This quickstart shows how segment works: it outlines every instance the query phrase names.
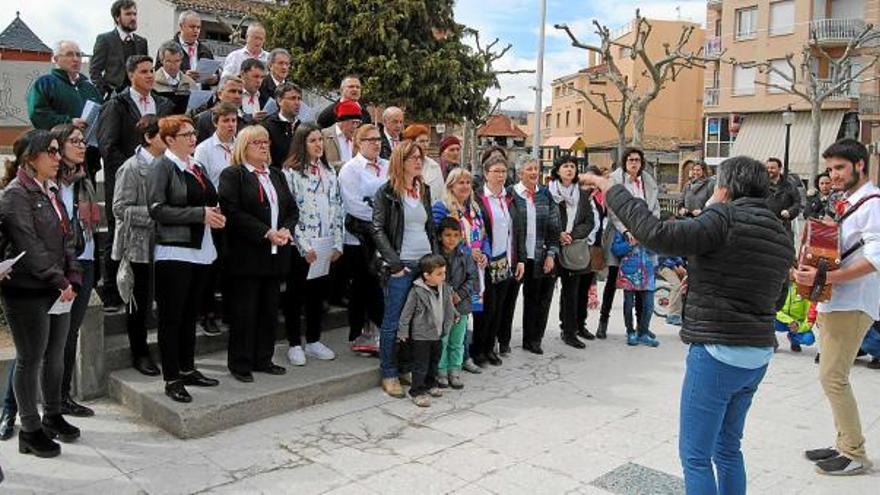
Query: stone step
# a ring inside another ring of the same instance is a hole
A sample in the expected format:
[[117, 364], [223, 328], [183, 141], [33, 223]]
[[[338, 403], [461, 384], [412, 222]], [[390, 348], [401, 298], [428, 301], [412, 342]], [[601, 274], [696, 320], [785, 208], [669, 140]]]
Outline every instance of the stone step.
[[164, 383], [160, 377], [147, 377], [130, 368], [111, 372], [109, 379], [109, 395], [144, 418], [180, 438], [194, 438], [366, 390], [377, 386], [380, 381], [378, 359], [358, 355], [348, 350], [346, 327], [325, 332], [322, 341], [336, 351], [338, 357], [332, 361], [321, 361], [310, 359], [305, 367], [294, 367], [289, 365], [286, 358], [286, 345], [276, 345], [275, 362], [288, 368], [287, 375], [277, 376], [255, 373], [253, 383], [241, 383], [230, 376], [226, 367], [226, 351], [204, 355], [196, 360], [196, 367], [207, 376], [221, 380], [220, 386], [209, 388], [187, 387], [194, 400], [187, 404], [174, 402], [164, 394]]
[[[129, 342], [125, 327], [125, 315], [122, 314], [121, 324], [118, 315], [105, 315], [104, 323], [105, 327], [105, 338], [104, 342], [105, 356], [105, 365], [108, 372], [131, 367], [131, 358]], [[227, 350], [228, 334], [224, 332], [216, 336], [209, 336], [201, 332], [197, 332], [196, 339], [196, 356], [214, 353]], [[329, 311], [325, 313], [321, 328], [329, 329], [334, 328], [346, 328], [345, 338], [347, 339], [347, 313], [344, 309], [331, 306]], [[158, 360], [159, 356], [157, 338], [157, 331], [154, 327], [148, 331], [148, 345], [153, 356]], [[276, 335], [278, 341], [286, 341], [286, 335], [283, 315], [280, 315]], [[108, 325], [116, 325], [122, 328], [108, 329]], [[306, 327], [304, 320], [302, 329]]]

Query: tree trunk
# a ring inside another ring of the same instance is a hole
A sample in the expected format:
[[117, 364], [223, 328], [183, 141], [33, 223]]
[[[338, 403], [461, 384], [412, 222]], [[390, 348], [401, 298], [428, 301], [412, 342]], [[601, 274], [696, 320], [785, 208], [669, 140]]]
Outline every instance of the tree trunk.
[[820, 139], [822, 108], [822, 100], [817, 101], [813, 100], [811, 108], [811, 128], [809, 153], [810, 175], [807, 188], [810, 190], [814, 187], [815, 179], [818, 174], [820, 155]]
[[618, 143], [617, 152], [616, 163], [612, 164], [612, 170], [618, 166], [623, 166], [623, 159], [622, 155], [627, 145], [626, 133], [626, 129], [625, 124], [617, 128], [618, 134]]
[[642, 139], [644, 134], [645, 124], [645, 109], [643, 105], [639, 104], [633, 106], [632, 112], [633, 126], [632, 138], [631, 145], [634, 147], [641, 147]]

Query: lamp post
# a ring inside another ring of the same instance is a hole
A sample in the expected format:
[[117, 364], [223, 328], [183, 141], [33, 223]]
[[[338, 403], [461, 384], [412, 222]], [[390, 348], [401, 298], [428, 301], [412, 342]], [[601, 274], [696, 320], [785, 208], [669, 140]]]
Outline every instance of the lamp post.
[[541, 123], [543, 119], [542, 110], [543, 108], [542, 101], [543, 70], [544, 62], [545, 38], [545, 32], [547, 0], [541, 0], [541, 11], [539, 31], [536, 84], [535, 87], [536, 96], [534, 114], [533, 147], [532, 156], [538, 159], [540, 165], [542, 162], [542, 158], [540, 154], [541, 144]]
[[787, 180], [789, 169], [789, 160], [790, 138], [790, 133], [791, 127], [795, 120], [796, 115], [792, 110], [791, 105], [788, 105], [786, 109], [782, 114], [782, 119], [786, 128], [785, 137], [785, 143], [783, 163], [783, 177]]

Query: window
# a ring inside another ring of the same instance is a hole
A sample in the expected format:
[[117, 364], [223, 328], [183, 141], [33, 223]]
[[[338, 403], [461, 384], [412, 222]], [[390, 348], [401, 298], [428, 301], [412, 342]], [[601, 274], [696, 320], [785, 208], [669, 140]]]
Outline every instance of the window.
[[556, 116], [556, 128], [559, 128], [560, 126], [561, 113], [557, 113]]
[[581, 109], [577, 109], [576, 117], [577, 125], [580, 126], [581, 124]]
[[722, 22], [720, 18], [715, 20], [714, 36], [719, 37], [721, 36], [722, 28]]
[[745, 68], [740, 64], [736, 64], [733, 69], [733, 95], [753, 95], [755, 92], [755, 78], [756, 70], [754, 67], [750, 68]]
[[736, 10], [736, 24], [735, 39], [747, 39], [754, 38], [757, 33], [757, 6], [746, 8]]
[[567, 128], [570, 124], [570, 111], [566, 111], [565, 116], [565, 124]]
[[[793, 76], [792, 68], [785, 59], [770, 60], [770, 65], [771, 69], [768, 73], [768, 83], [778, 85], [786, 88], [791, 86], [791, 82], [787, 79], [782, 74], [790, 78]], [[785, 92], [783, 90], [772, 87], [767, 87], [767, 92], [776, 94]]]
[[795, 4], [794, 0], [786, 0], [777, 2], [770, 3], [770, 14], [769, 31], [770, 35], [774, 35], [789, 34], [794, 32], [795, 16]]
[[550, 128], [551, 126], [551, 119], [552, 115], [548, 113], [545, 117], [545, 127]]
[[721, 161], [719, 160], [730, 156], [730, 150], [735, 137], [730, 135], [728, 117], [710, 117], [706, 119], [706, 132], [705, 157], [708, 159], [720, 159], [713, 162], [717, 163]]

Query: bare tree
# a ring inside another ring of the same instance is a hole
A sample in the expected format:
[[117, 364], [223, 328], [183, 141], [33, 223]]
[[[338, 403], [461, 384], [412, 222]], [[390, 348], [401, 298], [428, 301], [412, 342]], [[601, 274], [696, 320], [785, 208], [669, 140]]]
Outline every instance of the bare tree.
[[[811, 107], [811, 131], [809, 149], [810, 174], [809, 183], [812, 186], [818, 173], [820, 153], [820, 138], [822, 107], [823, 103], [833, 97], [848, 93], [850, 86], [879, 79], [875, 76], [862, 77], [880, 61], [880, 53], [877, 49], [878, 34], [870, 23], [849, 40], [839, 56], [834, 56], [819, 43], [816, 29], [811, 26], [809, 42], [803, 46], [798, 59], [794, 53], [786, 54], [784, 70], [774, 65], [770, 61], [742, 63], [740, 67], [757, 69], [759, 73], [768, 74], [767, 81], [755, 80], [756, 84], [776, 89], [803, 99]], [[817, 71], [823, 61], [827, 64], [828, 78], [821, 78]], [[860, 58], [864, 63], [854, 70], [854, 62]], [[736, 64], [736, 59], [730, 58], [725, 63]], [[779, 83], [771, 82], [771, 75], [775, 75]]]
[[[612, 123], [618, 133], [620, 152], [626, 143], [626, 131], [631, 118], [633, 125], [631, 144], [639, 147], [644, 136], [645, 118], [648, 107], [658, 96], [669, 81], [674, 81], [684, 69], [704, 68], [705, 59], [702, 55], [702, 47], [693, 53], [685, 51], [697, 26], [693, 25], [683, 26], [675, 43], [663, 43], [664, 55], [654, 60], [647, 51], [647, 44], [653, 29], [651, 22], [642, 16], [637, 8], [633, 23], [631, 41], [624, 42], [607, 27], [594, 20], [595, 33], [599, 38], [599, 45], [582, 43], [566, 24], [553, 26], [567, 33], [573, 46], [598, 54], [607, 68], [605, 75], [614, 85], [622, 97], [617, 101], [611, 101], [604, 94], [595, 93], [588, 95], [579, 90], [593, 109]], [[631, 81], [630, 74], [624, 74], [621, 70], [614, 52], [619, 49], [642, 68], [641, 74], [647, 81], [646, 88], [639, 88], [639, 80]], [[612, 114], [610, 103], [620, 103], [619, 113]]]

